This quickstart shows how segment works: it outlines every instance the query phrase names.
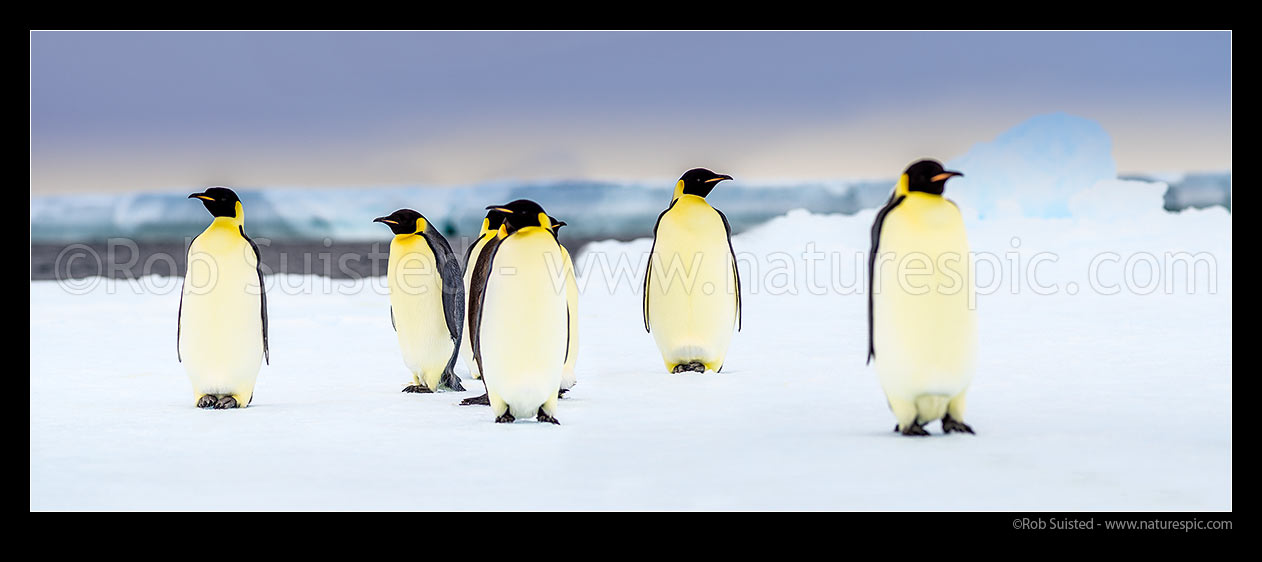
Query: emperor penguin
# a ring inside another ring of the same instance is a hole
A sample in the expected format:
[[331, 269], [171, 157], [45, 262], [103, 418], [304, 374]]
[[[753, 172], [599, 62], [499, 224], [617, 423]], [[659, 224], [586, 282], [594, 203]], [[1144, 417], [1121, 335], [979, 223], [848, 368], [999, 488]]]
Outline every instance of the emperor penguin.
[[192, 383], [197, 408], [243, 408], [250, 404], [259, 371], [264, 362], [270, 363], [268, 344], [268, 320], [264, 282], [257, 245], [245, 234], [243, 205], [231, 188], [213, 187], [188, 197], [199, 199], [214, 218], [209, 226], [191, 242], [187, 257], [187, 269], [182, 288], [177, 320], [177, 355]]
[[[482, 250], [488, 242], [498, 235], [503, 219], [503, 213], [493, 209], [488, 211], [482, 222], [479, 234], [467, 250], [464, 262], [463, 285], [466, 295], [470, 294], [470, 286], [475, 265]], [[460, 352], [460, 358], [469, 370], [470, 376], [474, 379], [480, 379], [481, 375], [476, 362], [473, 359], [470, 336], [461, 339]], [[471, 315], [466, 314], [465, 334], [469, 334], [468, 321]]]
[[419, 212], [409, 209], [400, 209], [389, 215], [373, 220], [387, 225], [394, 234], [390, 247], [387, 275], [390, 297], [391, 319], [405, 364], [412, 374], [412, 384], [404, 387], [403, 392], [428, 393], [443, 389], [464, 391], [454, 370], [464, 326], [464, 292], [459, 264], [445, 238]]
[[470, 302], [472, 350], [480, 369], [497, 423], [511, 423], [518, 418], [534, 416], [538, 421], [558, 424], [556, 409], [566, 359], [569, 334], [567, 292], [564, 277], [556, 274], [563, 271], [564, 258], [549, 217], [537, 203], [529, 200], [517, 200], [505, 205], [487, 207], [505, 213], [500, 233], [483, 248], [476, 265], [471, 285]]
[[644, 280], [642, 309], [645, 329], [653, 335], [667, 371], [674, 373], [721, 371], [735, 327], [739, 332], [741, 321], [741, 301], [739, 271], [731, 241], [731, 227], [725, 215], [707, 202], [706, 197], [719, 182], [733, 178], [702, 168], [686, 171], [677, 182], [670, 205], [658, 218], [654, 230], [654, 239]]
[[[570, 390], [576, 383], [575, 369], [578, 347], [578, 312], [577, 308], [578, 298], [578, 290], [572, 260], [566, 247], [559, 242], [560, 227], [568, 225], [564, 221], [560, 221], [554, 217], [549, 217], [553, 234], [557, 236], [563, 258], [563, 273], [566, 286], [568, 339], [566, 349], [566, 354], [558, 398]], [[479, 396], [462, 400], [460, 405], [490, 405], [489, 394], [484, 394]], [[475, 262], [468, 262], [466, 269], [466, 290], [470, 287], [469, 280], [471, 280]], [[502, 238], [499, 232], [492, 232], [486, 241], [479, 237], [478, 242], [484, 243], [497, 237]], [[471, 373], [476, 367], [470, 350]], [[471, 254], [477, 254], [481, 248], [471, 246]], [[498, 217], [496, 229], [502, 222], [502, 217]], [[467, 337], [464, 342], [468, 342], [473, 338]], [[500, 214], [496, 209], [489, 212]], [[462, 344], [462, 356], [464, 346], [469, 344]], [[484, 221], [484, 229], [488, 223]]]
[[946, 180], [963, 174], [945, 169], [937, 160], [920, 160], [910, 165], [900, 177], [887, 203], [878, 211], [871, 232], [868, 311], [869, 330], [868, 363], [873, 361], [884, 393], [897, 422], [895, 430], [909, 436], [929, 435], [923, 425], [941, 418], [944, 432], [974, 433], [964, 422], [965, 394], [972, 380], [977, 336], [968, 240], [961, 213], [953, 202], [943, 197]]

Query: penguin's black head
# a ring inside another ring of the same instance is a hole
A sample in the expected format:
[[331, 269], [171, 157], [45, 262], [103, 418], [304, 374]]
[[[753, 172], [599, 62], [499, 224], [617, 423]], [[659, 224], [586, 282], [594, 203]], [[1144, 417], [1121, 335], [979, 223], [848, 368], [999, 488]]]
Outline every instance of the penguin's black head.
[[551, 230], [551, 220], [541, 206], [533, 201], [525, 199], [520, 199], [507, 204], [487, 206], [487, 210], [503, 212], [503, 223], [510, 234], [522, 228], [534, 226], [546, 228]]
[[559, 238], [559, 234], [561, 227], [566, 226], [567, 223], [558, 219], [554, 217], [548, 216], [549, 220], [551, 224], [551, 230], [555, 237]]
[[498, 230], [503, 223], [506, 213], [497, 209], [489, 209], [485, 218], [487, 222], [487, 228], [493, 231]]
[[385, 224], [397, 235], [415, 234], [424, 231], [428, 225], [427, 220], [418, 212], [411, 209], [399, 209], [390, 215], [374, 219], [373, 222], [381, 222]]
[[567, 226], [567, 223], [558, 219], [554, 217], [548, 216], [551, 223], [551, 228], [554, 233], [559, 233], [562, 226]]
[[706, 197], [719, 182], [725, 180], [732, 180], [731, 176], [721, 174], [717, 174], [705, 168], [695, 168], [684, 173], [679, 180], [677, 184], [676, 197], [681, 194], [688, 194], [702, 197]]
[[938, 195], [942, 195], [945, 189], [945, 183], [949, 178], [964, 175], [959, 172], [945, 170], [941, 163], [935, 160], [926, 159], [914, 163], [906, 169], [904, 173], [907, 177], [908, 191], [916, 191]]
[[237, 213], [237, 204], [240, 200], [235, 192], [225, 187], [211, 187], [203, 192], [190, 194], [188, 198], [196, 198], [201, 200], [208, 211], [215, 217], [236, 217]]

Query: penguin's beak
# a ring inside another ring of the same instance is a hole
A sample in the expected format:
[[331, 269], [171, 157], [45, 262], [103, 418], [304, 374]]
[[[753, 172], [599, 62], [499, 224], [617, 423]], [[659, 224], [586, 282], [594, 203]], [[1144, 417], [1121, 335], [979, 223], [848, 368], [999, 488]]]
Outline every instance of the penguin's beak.
[[373, 222], [378, 222], [390, 224], [398, 224], [398, 222], [390, 219], [389, 217], [378, 217], [373, 220]]
[[963, 176], [964, 174], [960, 172], [956, 171], [945, 171], [932, 177], [931, 180], [932, 182], [936, 182], [948, 179], [952, 177], [959, 176]]
[[507, 214], [512, 214], [511, 210], [507, 208], [492, 205], [487, 207], [486, 206], [486, 210], [499, 212]]
[[553, 223], [553, 227], [558, 227], [567, 226], [567, 223], [563, 221], [557, 221]]
[[732, 180], [733, 178], [728, 175], [719, 175], [715, 177], [707, 180], [703, 183], [713, 183], [725, 180]]
[[193, 193], [188, 196], [188, 198], [196, 198], [201, 199], [205, 201], [214, 201], [214, 198], [208, 196], [203, 193]]

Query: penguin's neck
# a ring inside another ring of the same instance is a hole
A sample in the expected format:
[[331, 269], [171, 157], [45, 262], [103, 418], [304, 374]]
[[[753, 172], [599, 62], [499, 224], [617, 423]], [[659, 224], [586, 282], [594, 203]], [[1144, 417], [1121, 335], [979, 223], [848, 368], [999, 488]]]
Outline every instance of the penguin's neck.
[[706, 207], [710, 207], [706, 198], [697, 195], [689, 194], [680, 194], [672, 203], [677, 207], [682, 207], [690, 205], [701, 205]]
[[909, 178], [907, 174], [902, 174], [895, 187], [894, 193], [895, 197], [902, 196], [906, 196], [909, 192]]
[[537, 232], [546, 232], [551, 235], [552, 233], [551, 229], [540, 226], [534, 226], [533, 225], [519, 228], [510, 232], [502, 231], [504, 235], [502, 238], [513, 236], [530, 236]]
[[235, 205], [235, 211], [234, 216], [218, 216], [214, 218], [209, 228], [223, 228], [238, 231], [243, 228], [244, 222], [244, 213], [242, 204], [238, 201]]
[[243, 230], [244, 221], [243, 214], [238, 203], [237, 212], [235, 216], [229, 217], [223, 216], [215, 217], [210, 225], [207, 229], [208, 232], [218, 230], [229, 231], [233, 233], [239, 233]]
[[243, 225], [243, 222], [233, 217], [215, 217], [211, 224], [211, 228], [222, 228], [232, 230], [236, 230]]
[[414, 244], [423, 239], [424, 238], [417, 233], [413, 233], [409, 234], [396, 234], [393, 239], [392, 243], [401, 245]]

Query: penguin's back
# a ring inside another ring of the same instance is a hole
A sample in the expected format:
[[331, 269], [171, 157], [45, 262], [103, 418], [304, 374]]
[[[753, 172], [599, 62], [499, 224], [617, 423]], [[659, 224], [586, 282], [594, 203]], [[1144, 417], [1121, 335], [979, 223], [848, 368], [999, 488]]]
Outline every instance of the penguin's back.
[[873, 332], [876, 368], [886, 390], [911, 397], [927, 394], [954, 396], [967, 387], [971, 380], [976, 346], [976, 330], [974, 289], [970, 273], [970, 253], [964, 224], [957, 206], [942, 197], [912, 192], [886, 215], [880, 231], [873, 294]]

